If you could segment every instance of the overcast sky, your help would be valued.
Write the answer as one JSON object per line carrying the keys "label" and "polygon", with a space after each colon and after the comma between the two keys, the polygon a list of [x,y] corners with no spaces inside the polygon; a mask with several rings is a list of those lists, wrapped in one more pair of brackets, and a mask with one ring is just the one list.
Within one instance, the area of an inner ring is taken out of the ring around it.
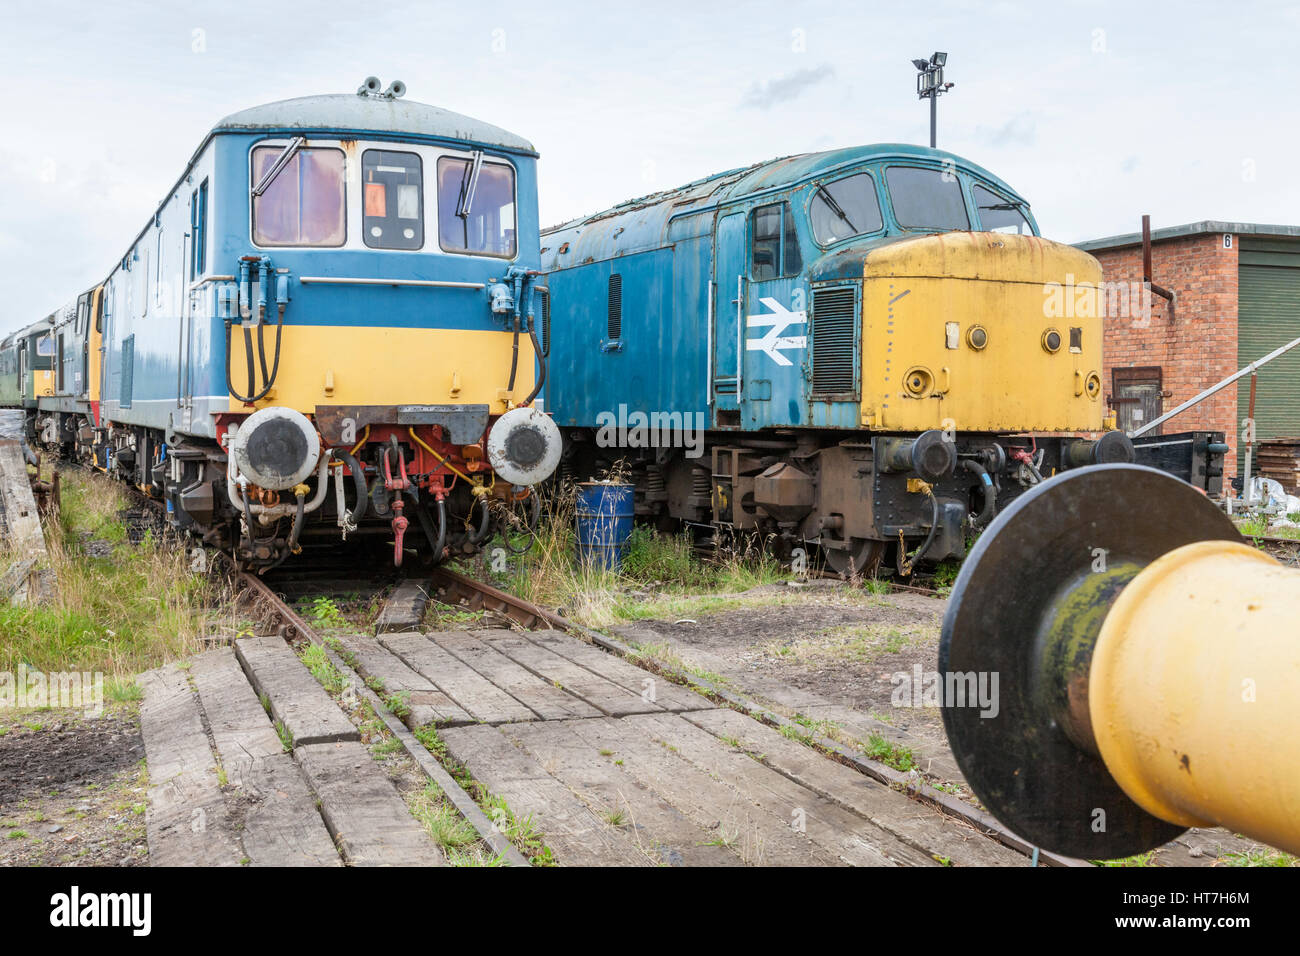
{"label": "overcast sky", "polygon": [[921,3],[752,2],[724,7],[704,2],[457,2],[173,3],[0,0],[0,82],[6,92],[0,141],[0,329],[32,321],[104,276],[139,230],[211,125],[230,112],[263,102],[316,93],[353,92],[367,74],[406,81],[409,97],[483,119],[530,138],[541,152],[540,213],[548,225],[648,192],[775,156],[871,142],[926,142],[929,113],[915,95],[911,60],[944,49],[954,87],[939,103],[939,144],[993,170],[1030,199],[1045,236],[1069,242],[1136,230],[1145,211],[1157,227],[1207,219],[1300,224],[1300,111],[1297,106],[1300,5],[1295,2],[933,2]]}

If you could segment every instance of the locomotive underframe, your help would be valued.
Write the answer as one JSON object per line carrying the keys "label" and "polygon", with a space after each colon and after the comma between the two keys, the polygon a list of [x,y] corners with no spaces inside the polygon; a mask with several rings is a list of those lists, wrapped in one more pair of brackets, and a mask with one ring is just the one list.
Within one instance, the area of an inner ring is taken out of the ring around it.
{"label": "locomotive underframe", "polygon": [[900,570],[909,570],[909,561],[965,557],[970,534],[1022,493],[1055,472],[1093,462],[1093,441],[1076,437],[985,434],[929,435],[949,444],[951,467],[925,474],[899,460],[899,449],[911,449],[921,434],[774,430],[747,432],[706,431],[698,457],[688,457],[683,447],[600,447],[592,429],[568,429],[559,477],[580,481],[602,474],[621,460],[631,472],[637,517],[667,529],[676,525],[703,526],[769,538],[776,553],[789,557],[795,548],[818,545],[828,565],[837,571],[868,573],[889,553]]}
{"label": "locomotive underframe", "polygon": [[[351,537],[394,538],[393,516],[408,516],[410,531],[398,548],[438,557],[476,552],[503,514],[450,469],[471,475],[485,471],[483,459],[465,459],[462,447],[443,441],[437,426],[426,426],[418,433],[425,446],[414,440],[412,425],[369,424],[353,454],[365,476],[366,498],[363,515],[355,477],[333,450],[322,451],[322,459],[330,459],[325,475],[329,484],[317,508],[304,512],[297,536],[292,536],[293,514],[265,517],[254,514],[251,535],[248,518],[227,493],[228,454],[216,441],[175,434],[170,443],[162,430],[108,423],[96,428],[84,414],[29,409],[26,430],[30,441],[65,459],[83,462],[166,503],[168,524],[198,537],[207,545],[232,552],[245,565],[264,568],[281,562],[300,544]],[[248,485],[248,500],[266,508],[296,500],[292,492],[275,492]],[[436,501],[443,499],[446,535],[439,541]],[[305,501],[318,497],[320,477],[308,478]],[[345,519],[341,521],[336,484],[342,483]],[[385,450],[392,456],[387,472],[382,465]],[[503,485],[491,493],[499,499],[510,486]],[[407,487],[387,487],[404,479]],[[431,452],[436,451],[446,460],[440,463]]]}

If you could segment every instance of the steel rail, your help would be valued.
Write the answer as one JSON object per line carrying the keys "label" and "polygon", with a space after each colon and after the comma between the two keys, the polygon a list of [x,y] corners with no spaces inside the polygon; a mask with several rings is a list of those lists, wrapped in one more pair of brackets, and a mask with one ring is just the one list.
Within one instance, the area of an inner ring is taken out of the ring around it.
{"label": "steel rail", "polygon": [[[816,749],[870,777],[969,824],[986,836],[1029,857],[1037,851],[1040,864],[1058,867],[1091,866],[1086,861],[1042,851],[1009,831],[989,814],[942,791],[936,791],[915,776],[864,758],[826,736],[809,733],[807,728],[744,695],[692,674],[688,674],[656,661],[656,671],[672,681],[692,688],[710,698],[723,701],[737,710],[761,722],[791,729],[798,739],[810,741]],[[488,609],[503,613],[511,620],[529,629],[542,622],[646,669],[643,658],[622,642],[596,632],[518,597],[444,567],[436,567],[433,572],[435,590],[440,583],[447,598],[464,600],[471,610]]]}
{"label": "steel rail", "polygon": [[254,605],[263,607],[279,622],[278,633],[287,639],[302,638],[321,648],[341,672],[349,672],[355,675],[354,691],[366,701],[428,778],[434,782],[497,855],[512,866],[530,866],[528,860],[487,816],[476,802],[369,686],[317,633],[261,580],[248,572],[240,571],[236,580],[254,594]]}

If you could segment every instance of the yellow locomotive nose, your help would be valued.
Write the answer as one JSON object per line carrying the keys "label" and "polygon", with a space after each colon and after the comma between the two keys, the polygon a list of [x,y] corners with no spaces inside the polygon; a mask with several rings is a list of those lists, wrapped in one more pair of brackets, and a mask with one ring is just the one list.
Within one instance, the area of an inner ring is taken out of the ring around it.
{"label": "yellow locomotive nose", "polygon": [[951,232],[908,239],[872,250],[863,260],[862,421],[879,429],[910,431],[947,427],[965,431],[1097,431],[1103,428],[1101,265],[1081,250],[1032,236],[995,233]]}

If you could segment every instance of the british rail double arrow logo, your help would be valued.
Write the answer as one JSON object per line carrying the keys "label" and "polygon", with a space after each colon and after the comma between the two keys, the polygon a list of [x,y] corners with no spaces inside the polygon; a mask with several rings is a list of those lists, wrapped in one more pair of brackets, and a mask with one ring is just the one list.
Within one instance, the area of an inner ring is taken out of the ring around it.
{"label": "british rail double arrow logo", "polygon": [[803,349],[807,347],[806,336],[786,336],[781,334],[792,325],[806,325],[806,311],[791,312],[772,297],[760,298],[760,304],[771,310],[770,314],[749,315],[745,317],[747,328],[768,328],[768,332],[760,338],[746,340],[747,351],[762,351],[779,366],[792,366],[791,360],[782,354],[782,350]]}

